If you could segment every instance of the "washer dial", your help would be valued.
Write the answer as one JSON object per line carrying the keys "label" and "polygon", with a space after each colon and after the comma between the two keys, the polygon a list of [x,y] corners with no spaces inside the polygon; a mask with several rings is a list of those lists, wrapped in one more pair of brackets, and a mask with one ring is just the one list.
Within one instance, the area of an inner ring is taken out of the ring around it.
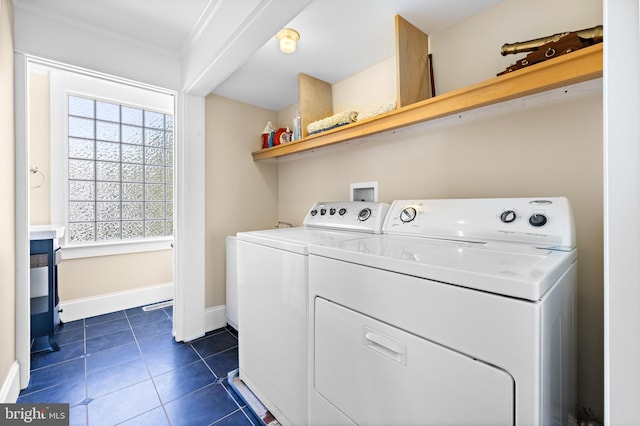
{"label": "washer dial", "polygon": [[407,223],[412,221],[416,218],[417,214],[417,210],[413,207],[405,207],[400,213],[400,219],[403,223]]}
{"label": "washer dial", "polygon": [[358,214],[358,219],[361,221],[366,221],[371,215],[371,209],[369,208],[365,208],[361,210],[360,210]]}
{"label": "washer dial", "polygon": [[545,225],[548,221],[547,217],[543,214],[535,213],[530,216],[529,220],[529,224],[532,226],[537,227],[541,227]]}
{"label": "washer dial", "polygon": [[516,220],[516,214],[514,210],[507,210],[502,212],[500,216],[500,220],[504,223],[510,223]]}

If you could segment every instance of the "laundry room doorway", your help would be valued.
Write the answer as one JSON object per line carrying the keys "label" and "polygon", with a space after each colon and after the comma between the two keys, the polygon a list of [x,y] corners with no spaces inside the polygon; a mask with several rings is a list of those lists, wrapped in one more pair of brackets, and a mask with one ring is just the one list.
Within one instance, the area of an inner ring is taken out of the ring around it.
{"label": "laundry room doorway", "polygon": [[[58,273],[61,319],[65,322],[135,306],[175,299],[174,272],[176,253],[174,249],[174,230],[178,225],[175,205],[178,173],[175,156],[179,126],[176,118],[177,92],[17,53],[16,60],[16,356],[21,366],[21,387],[25,387],[29,379],[31,333],[30,298],[29,230],[32,225],[59,225],[64,227],[64,234],[59,240],[61,251]],[[180,322],[181,315],[174,317],[174,332]]]}

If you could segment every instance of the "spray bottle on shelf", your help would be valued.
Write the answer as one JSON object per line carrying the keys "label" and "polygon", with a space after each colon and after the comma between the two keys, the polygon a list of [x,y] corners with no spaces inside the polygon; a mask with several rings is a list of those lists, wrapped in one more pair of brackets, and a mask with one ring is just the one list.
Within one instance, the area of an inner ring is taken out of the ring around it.
{"label": "spray bottle on shelf", "polygon": [[301,115],[299,111],[294,114],[293,121],[293,135],[292,140],[296,140],[301,139],[302,135],[302,130]]}

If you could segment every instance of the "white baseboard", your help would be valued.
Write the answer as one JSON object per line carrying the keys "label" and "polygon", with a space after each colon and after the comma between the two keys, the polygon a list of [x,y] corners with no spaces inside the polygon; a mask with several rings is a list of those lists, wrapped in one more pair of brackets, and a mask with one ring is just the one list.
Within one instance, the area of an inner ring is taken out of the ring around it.
{"label": "white baseboard", "polygon": [[226,312],[226,305],[220,305],[218,306],[205,309],[205,332],[207,332],[221,328],[225,327],[227,325]]}
{"label": "white baseboard", "polygon": [[18,361],[14,361],[0,389],[0,403],[15,403],[18,397],[20,389],[20,376],[19,378],[20,367]]}
{"label": "white baseboard", "polygon": [[174,293],[174,288],[173,283],[167,283],[154,286],[146,287],[134,290],[107,294],[95,297],[67,301],[60,304],[61,311],[60,316],[62,321],[67,322],[122,310],[173,299]]}

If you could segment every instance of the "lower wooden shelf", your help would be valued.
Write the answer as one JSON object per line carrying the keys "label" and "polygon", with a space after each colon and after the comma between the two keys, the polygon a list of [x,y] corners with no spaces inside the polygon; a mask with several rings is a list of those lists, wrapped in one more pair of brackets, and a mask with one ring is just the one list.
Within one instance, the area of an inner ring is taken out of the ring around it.
{"label": "lower wooden shelf", "polygon": [[602,77],[603,69],[603,42],[526,68],[418,102],[385,114],[274,147],[252,152],[254,161],[276,158],[323,147],[407,126],[490,105]]}

